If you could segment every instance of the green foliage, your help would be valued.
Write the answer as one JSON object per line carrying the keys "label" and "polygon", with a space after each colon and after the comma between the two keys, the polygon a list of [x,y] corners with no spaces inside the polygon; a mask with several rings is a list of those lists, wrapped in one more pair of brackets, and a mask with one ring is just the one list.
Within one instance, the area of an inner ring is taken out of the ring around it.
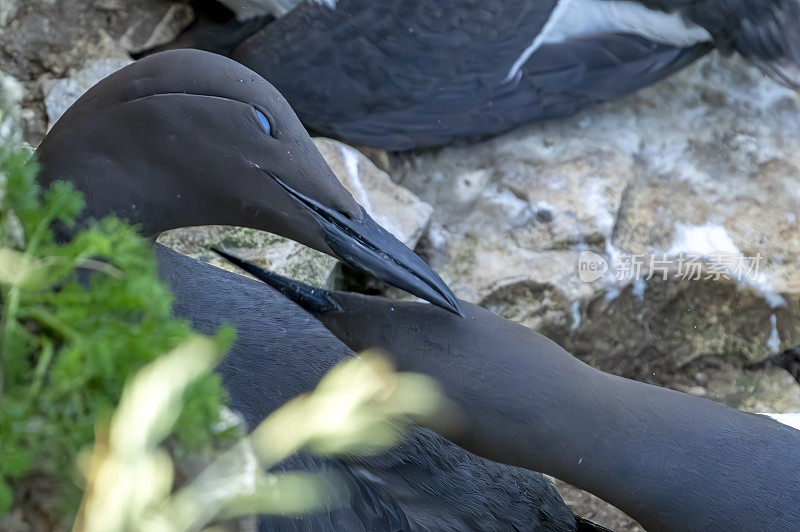
{"label": "green foliage", "polygon": [[[65,509],[77,502],[78,491],[72,480],[75,455],[93,441],[96,418],[109,415],[120,398],[125,382],[142,367],[193,335],[187,323],[171,315],[172,296],[158,279],[152,244],[138,235],[134,229],[115,218],[108,218],[80,229],[69,243],[57,243],[51,230],[55,222],[74,229],[83,205],[82,196],[67,183],[58,183],[48,190],[41,190],[35,179],[37,168],[26,149],[0,151],[0,299],[0,496],[0,515],[6,511],[11,503],[10,487],[32,471],[52,478],[65,495]],[[186,394],[187,405],[175,428],[180,441],[193,447],[211,441],[224,397],[217,374],[210,373],[197,380]],[[221,352],[231,340],[230,330],[216,339]]]}

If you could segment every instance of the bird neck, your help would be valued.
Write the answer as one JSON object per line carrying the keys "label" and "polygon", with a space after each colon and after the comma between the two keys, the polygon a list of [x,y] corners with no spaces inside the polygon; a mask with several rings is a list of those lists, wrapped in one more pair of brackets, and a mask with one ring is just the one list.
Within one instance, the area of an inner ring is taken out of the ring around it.
{"label": "bird neck", "polygon": [[[381,345],[392,354],[400,370],[424,373],[438,380],[446,396],[459,408],[462,421],[458,431],[444,433],[462,447],[489,459],[546,473],[597,495],[635,518],[648,530],[687,529],[740,529],[744,528],[791,529],[800,498],[800,432],[762,416],[745,413],[705,399],[625,379],[593,369],[545,338],[519,326],[505,325],[500,334],[490,332],[499,320],[460,343],[458,339],[463,327],[472,327],[469,312],[462,322],[446,317],[444,333],[425,344],[405,343],[409,328],[386,321],[372,337],[360,340],[352,333],[340,337],[355,350]],[[321,316],[333,331],[355,330],[364,337],[363,328],[334,323],[343,313],[332,312]],[[371,319],[356,312],[350,319]],[[765,485],[771,498],[765,502]]]}
{"label": "bird neck", "polygon": [[[791,528],[793,510],[800,502],[800,433],[763,416],[744,413],[704,399],[606,374],[580,363],[564,351],[563,358],[531,351],[518,356],[492,392],[483,387],[480,401],[475,400],[473,387],[459,388],[454,398],[465,407],[469,430],[464,445],[479,449],[489,458],[547,473],[595,494],[636,518],[648,530],[674,530],[677,522],[682,529],[734,529],[746,522],[771,529]],[[775,495],[766,506],[752,503],[763,499],[764,485]]]}

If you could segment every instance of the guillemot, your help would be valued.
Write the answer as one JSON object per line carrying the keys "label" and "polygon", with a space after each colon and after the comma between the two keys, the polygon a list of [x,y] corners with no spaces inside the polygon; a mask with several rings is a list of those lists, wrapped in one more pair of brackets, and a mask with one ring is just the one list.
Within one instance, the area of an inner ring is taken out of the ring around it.
{"label": "guillemot", "polygon": [[[262,530],[446,530],[503,531],[508,530],[577,531],[599,531],[606,530],[573,514],[548,479],[538,473],[493,462],[467,452],[432,431],[416,426],[399,446],[374,457],[351,456],[343,460],[321,459],[304,453],[281,466],[285,470],[332,471],[344,479],[350,504],[294,519],[269,517]],[[357,355],[312,316],[264,283],[187,258],[162,246],[157,251],[162,277],[176,296],[175,314],[188,318],[197,331],[213,333],[226,323],[236,328],[236,341],[218,369],[231,396],[231,405],[254,428],[264,417],[297,394],[312,390],[326,372],[342,361]]]}
{"label": "guillemot", "polygon": [[65,112],[35,151],[41,166],[40,181],[46,185],[56,180],[68,180],[86,196],[85,217],[96,218],[112,214],[139,225],[143,235],[155,236],[168,229],[200,225],[239,225],[279,234],[335,257],[356,268],[366,270],[385,281],[457,313],[456,297],[430,267],[386,230],[374,221],[341,185],[283,97],[267,81],[245,67],[214,54],[183,49],[150,56],[116,72],[93,87]]}
{"label": "guillemot", "polygon": [[[282,234],[333,255],[428,298],[451,311],[459,311],[453,295],[428,266],[371,220],[338,182],[286,102],[274,88],[252,71],[224,57],[200,51],[182,50],[149,56],[111,76],[84,95],[58,122],[37,150],[44,186],[63,178],[85,193],[87,220],[115,214],[139,225],[143,234],[154,235],[168,228],[215,223],[243,225]],[[269,516],[261,519],[261,529],[300,530],[538,529],[571,531],[590,526],[574,516],[550,483],[539,474],[493,463],[472,455],[426,429],[416,428],[401,446],[376,457],[333,460],[302,454],[283,464],[281,468],[337,472],[347,490],[347,504],[298,517]],[[231,406],[253,427],[288,399],[312,389],[333,365],[356,355],[313,318],[279,293],[260,283],[189,258],[158,244],[155,249],[161,275],[175,296],[174,311],[201,332],[214,333],[225,323],[234,326],[238,338],[218,369],[231,400]]]}
{"label": "guillemot", "polygon": [[[238,21],[199,23],[170,46],[196,47],[225,53],[275,83],[309,129],[359,145],[390,150],[403,150],[440,145],[459,139],[471,140],[499,134],[521,124],[569,116],[586,107],[622,97],[662,79],[715,49],[725,54],[738,53],[783,82],[798,86],[800,55],[800,4],[795,0],[507,0],[405,0],[389,2],[362,0],[317,0],[305,2],[274,0],[258,3],[271,9],[256,12],[264,16]],[[242,8],[242,0],[224,0],[231,7]]]}
{"label": "guillemot", "polygon": [[462,300],[463,318],[457,319],[428,305],[314,288],[284,278],[223,252],[224,257],[297,302],[355,351],[378,348],[390,354],[400,370],[427,374],[440,382],[447,397],[460,407],[462,428],[447,436],[466,449],[486,458],[547,473],[603,498],[634,518],[647,530],[797,530],[800,526],[800,431],[765,416],[742,412],[712,401],[607,374],[584,364],[546,337]]}

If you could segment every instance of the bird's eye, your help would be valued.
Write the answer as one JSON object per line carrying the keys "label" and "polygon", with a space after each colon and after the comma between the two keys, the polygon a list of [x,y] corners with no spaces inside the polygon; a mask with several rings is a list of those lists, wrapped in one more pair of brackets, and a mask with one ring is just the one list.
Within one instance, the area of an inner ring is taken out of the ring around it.
{"label": "bird's eye", "polygon": [[274,138],[275,137],[274,130],[268,117],[261,111],[253,106],[252,110],[255,116],[257,121],[264,131],[266,133]]}

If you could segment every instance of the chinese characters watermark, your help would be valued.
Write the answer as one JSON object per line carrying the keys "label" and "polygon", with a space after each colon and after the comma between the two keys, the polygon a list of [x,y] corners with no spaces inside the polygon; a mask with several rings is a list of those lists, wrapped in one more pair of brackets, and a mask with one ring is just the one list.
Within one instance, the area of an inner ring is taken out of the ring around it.
{"label": "chinese characters watermark", "polygon": [[578,266],[578,276],[584,282],[591,283],[611,275],[618,282],[658,279],[721,281],[754,282],[759,279],[759,271],[762,259],[761,254],[751,257],[736,254],[724,253],[701,254],[683,253],[672,255],[666,253],[656,254],[619,254],[614,256],[613,265],[597,253],[586,251],[580,255]]}

